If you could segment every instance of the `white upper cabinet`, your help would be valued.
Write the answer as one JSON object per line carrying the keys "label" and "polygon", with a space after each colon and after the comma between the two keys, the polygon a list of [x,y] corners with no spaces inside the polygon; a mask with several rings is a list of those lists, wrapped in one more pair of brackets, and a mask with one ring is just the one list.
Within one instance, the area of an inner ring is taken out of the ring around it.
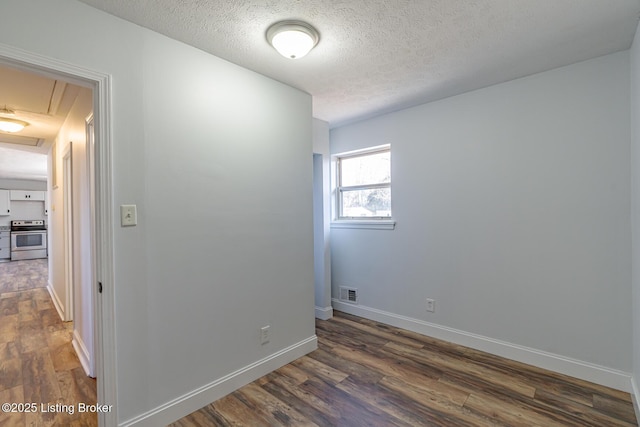
{"label": "white upper cabinet", "polygon": [[11,200],[16,201],[45,201],[45,191],[16,190],[10,190],[10,194]]}
{"label": "white upper cabinet", "polygon": [[6,216],[10,215],[10,191],[8,190],[0,189],[0,216]]}

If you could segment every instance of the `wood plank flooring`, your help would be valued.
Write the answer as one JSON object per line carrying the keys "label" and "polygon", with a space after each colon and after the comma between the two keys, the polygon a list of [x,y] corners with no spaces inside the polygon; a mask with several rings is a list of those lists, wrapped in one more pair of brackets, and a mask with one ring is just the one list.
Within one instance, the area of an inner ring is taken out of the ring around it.
{"label": "wood plank flooring", "polygon": [[335,317],[328,321],[317,321],[318,350],[173,423],[170,427],[215,426],[438,426],[443,427],[476,426],[533,426],[628,427],[637,425],[630,395],[622,392],[414,333],[335,311]]}
{"label": "wood plank flooring", "polygon": [[[96,404],[96,381],[86,375],[71,344],[72,324],[62,322],[52,303],[50,295],[45,287],[47,282],[46,260],[27,260],[0,264],[0,403],[18,404],[23,403],[36,403],[36,411],[28,413],[8,413],[0,410],[0,426],[57,426],[81,427],[98,425],[96,413],[77,413],[77,403]],[[58,407],[58,413],[48,406],[58,404],[68,407]],[[73,405],[73,415],[69,408]]]}

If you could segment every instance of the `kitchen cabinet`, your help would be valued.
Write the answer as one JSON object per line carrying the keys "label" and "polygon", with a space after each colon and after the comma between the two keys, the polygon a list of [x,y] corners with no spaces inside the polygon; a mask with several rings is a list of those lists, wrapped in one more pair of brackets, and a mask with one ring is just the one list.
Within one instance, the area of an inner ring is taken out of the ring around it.
{"label": "kitchen cabinet", "polygon": [[0,259],[10,259],[11,255],[10,254],[10,232],[8,231],[0,231]]}
{"label": "kitchen cabinet", "polygon": [[16,201],[45,201],[45,191],[16,190],[10,190],[10,196],[11,200]]}
{"label": "kitchen cabinet", "polygon": [[8,190],[0,189],[0,216],[6,216],[10,215],[10,191]]}

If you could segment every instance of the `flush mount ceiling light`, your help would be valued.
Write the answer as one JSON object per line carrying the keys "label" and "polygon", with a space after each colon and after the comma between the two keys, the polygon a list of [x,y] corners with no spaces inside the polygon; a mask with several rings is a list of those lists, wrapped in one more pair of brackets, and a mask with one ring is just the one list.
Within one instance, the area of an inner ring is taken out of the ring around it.
{"label": "flush mount ceiling light", "polygon": [[24,127],[28,125],[28,123],[20,120],[5,118],[0,118],[0,131],[6,132],[13,133],[21,131]]}
{"label": "flush mount ceiling light", "polygon": [[[24,121],[11,118],[0,117],[0,131],[12,133],[18,132],[22,130],[28,123]],[[15,113],[13,110],[9,109],[5,106],[5,107],[0,109],[0,114],[13,116]]]}
{"label": "flush mount ceiling light", "polygon": [[267,31],[266,36],[269,43],[282,55],[287,58],[294,59],[299,59],[306,55],[319,41],[319,33],[310,25],[300,21],[282,21],[272,25]]}

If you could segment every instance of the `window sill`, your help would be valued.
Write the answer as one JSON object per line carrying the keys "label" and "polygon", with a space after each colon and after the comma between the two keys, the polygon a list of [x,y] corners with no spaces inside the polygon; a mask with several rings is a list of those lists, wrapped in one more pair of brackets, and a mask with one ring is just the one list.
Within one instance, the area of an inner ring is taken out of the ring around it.
{"label": "window sill", "polygon": [[331,223],[331,228],[338,228],[361,229],[393,230],[395,227],[396,221],[391,219],[387,220],[368,220],[364,219],[360,220],[353,220],[336,220]]}

